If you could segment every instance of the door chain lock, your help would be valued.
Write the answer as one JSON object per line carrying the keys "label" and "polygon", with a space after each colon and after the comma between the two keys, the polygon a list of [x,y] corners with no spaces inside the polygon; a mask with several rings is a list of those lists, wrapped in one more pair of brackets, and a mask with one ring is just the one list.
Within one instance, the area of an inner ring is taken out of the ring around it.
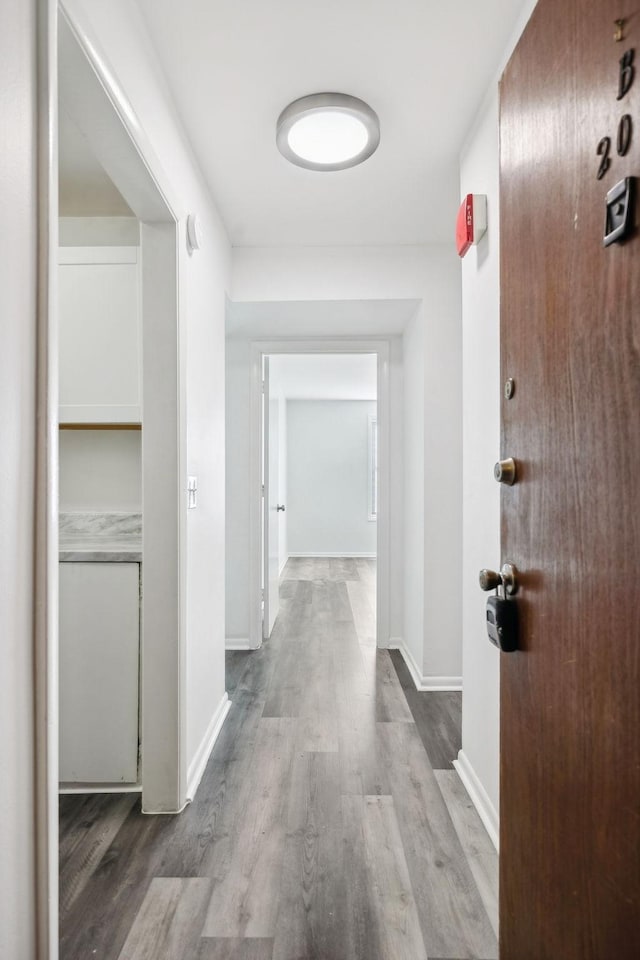
{"label": "door chain lock", "polygon": [[481,589],[485,591],[496,590],[495,595],[488,598],[486,608],[486,620],[488,636],[491,642],[499,649],[504,652],[515,652],[518,648],[518,607],[516,602],[509,598],[514,596],[518,589],[517,570],[513,564],[505,563],[499,573],[491,570],[486,569],[480,570],[479,581]]}

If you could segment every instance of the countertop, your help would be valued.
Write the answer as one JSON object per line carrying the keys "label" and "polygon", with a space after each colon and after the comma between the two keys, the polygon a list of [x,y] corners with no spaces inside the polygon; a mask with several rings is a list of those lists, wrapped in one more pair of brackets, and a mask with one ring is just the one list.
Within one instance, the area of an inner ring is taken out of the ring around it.
{"label": "countertop", "polygon": [[94,512],[61,513],[59,528],[59,561],[64,562],[142,562],[142,514]]}

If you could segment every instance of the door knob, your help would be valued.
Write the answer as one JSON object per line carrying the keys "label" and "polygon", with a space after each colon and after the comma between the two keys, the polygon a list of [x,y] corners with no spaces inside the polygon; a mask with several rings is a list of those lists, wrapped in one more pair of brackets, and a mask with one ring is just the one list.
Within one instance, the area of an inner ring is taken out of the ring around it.
{"label": "door knob", "polygon": [[277,504],[276,510],[278,511],[276,512],[285,512],[285,505]]}
{"label": "door knob", "polygon": [[484,591],[490,591],[498,588],[502,586],[506,595],[512,596],[516,594],[518,590],[517,573],[516,567],[510,563],[504,563],[500,572],[493,571],[486,568],[482,569],[479,574],[479,582],[480,588]]}
{"label": "door knob", "polygon": [[496,463],[494,467],[494,476],[497,482],[506,484],[507,485],[514,485],[517,475],[516,461],[512,458],[507,458]]}
{"label": "door knob", "polygon": [[479,572],[479,584],[481,589],[486,592],[496,589],[503,584],[500,573],[484,568]]}

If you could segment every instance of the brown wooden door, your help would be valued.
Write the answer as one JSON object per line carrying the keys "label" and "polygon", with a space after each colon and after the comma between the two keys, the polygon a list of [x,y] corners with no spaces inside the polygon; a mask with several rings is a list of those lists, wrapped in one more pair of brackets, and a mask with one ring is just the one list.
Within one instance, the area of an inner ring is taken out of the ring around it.
{"label": "brown wooden door", "polygon": [[[640,716],[640,236],[604,249],[605,195],[622,177],[640,175],[640,74],[622,100],[618,100],[619,62],[627,50],[635,49],[640,73],[640,6],[611,0],[541,0],[504,74],[501,89],[501,298],[502,378],[514,377],[515,395],[502,401],[502,457],[513,456],[519,466],[517,483],[502,490],[502,560],[515,563],[520,573],[521,652],[501,655],[501,803],[500,956],[505,960],[636,960],[640,955]],[[634,130],[627,155],[617,155],[618,122],[628,114]],[[603,136],[611,137],[610,167],[599,181],[597,146]],[[614,42],[615,17],[627,17],[622,42]]]}

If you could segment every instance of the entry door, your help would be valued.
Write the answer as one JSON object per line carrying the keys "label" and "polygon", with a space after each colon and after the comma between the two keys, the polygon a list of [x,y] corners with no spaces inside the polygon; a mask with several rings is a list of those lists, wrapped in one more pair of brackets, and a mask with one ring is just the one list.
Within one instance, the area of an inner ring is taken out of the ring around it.
{"label": "entry door", "polygon": [[271,395],[269,371],[269,357],[264,358],[263,416],[264,456],[263,463],[264,494],[263,498],[264,558],[263,564],[264,596],[263,636],[266,640],[271,635],[279,610],[279,511],[278,507],[279,479],[279,399]]}
{"label": "entry door", "polygon": [[[502,960],[634,960],[640,956],[640,760],[640,240],[635,232],[628,241],[604,247],[605,196],[623,177],[640,175],[640,78],[634,78],[633,52],[640,69],[640,21],[637,6],[602,0],[541,0],[504,74],[501,90],[501,292],[502,382],[514,378],[513,398],[502,400],[502,456],[517,460],[517,483],[502,489],[502,560],[514,562],[519,572],[520,653],[501,654],[501,802],[500,953]],[[633,13],[616,42],[614,18]]]}

